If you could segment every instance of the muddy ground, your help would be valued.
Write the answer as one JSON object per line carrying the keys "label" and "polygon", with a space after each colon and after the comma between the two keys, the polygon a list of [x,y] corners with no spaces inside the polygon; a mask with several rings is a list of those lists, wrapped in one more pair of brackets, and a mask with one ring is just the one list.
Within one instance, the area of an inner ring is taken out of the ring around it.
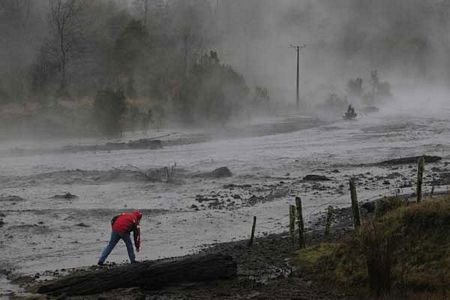
{"label": "muddy ground", "polygon": [[[261,134],[192,141],[193,133],[181,130],[165,139],[167,143],[160,149],[79,150],[60,151],[69,145],[101,145],[107,142],[78,140],[35,143],[0,144],[2,171],[0,175],[0,227],[5,234],[0,237],[0,295],[10,294],[18,288],[7,279],[38,274],[42,278],[51,277],[54,270],[94,265],[110,234],[109,220],[123,210],[140,209],[145,213],[142,221],[143,247],[138,260],[157,259],[184,255],[199,251],[214,243],[236,241],[248,238],[253,216],[257,216],[257,238],[285,232],[288,225],[288,208],[296,196],[302,196],[306,224],[311,228],[328,206],[344,207],[349,206],[348,179],[356,177],[359,199],[364,202],[388,195],[413,193],[417,169],[415,163],[380,165],[376,163],[391,159],[425,154],[439,156],[441,160],[426,165],[425,193],[449,190],[450,130],[449,107],[442,105],[440,111],[428,111],[422,107],[409,105],[397,110],[382,109],[377,113],[352,122],[336,121],[332,123],[304,126],[304,120],[297,121],[301,126],[281,125],[295,123],[296,119],[277,119],[261,124]],[[118,245],[108,260],[115,263],[127,262],[125,247]],[[218,177],[214,170],[226,166],[232,174]],[[143,137],[126,137],[118,143],[141,139]],[[190,143],[178,142],[184,138]],[[167,142],[174,138],[173,146]],[[157,136],[164,133],[150,133]],[[289,129],[280,131],[283,126]]]}

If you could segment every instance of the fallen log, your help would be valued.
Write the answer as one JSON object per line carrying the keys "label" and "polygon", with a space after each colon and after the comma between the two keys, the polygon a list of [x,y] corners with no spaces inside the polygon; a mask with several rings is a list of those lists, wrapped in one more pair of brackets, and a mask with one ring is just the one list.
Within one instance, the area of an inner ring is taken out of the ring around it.
{"label": "fallen log", "polygon": [[411,164],[417,164],[417,161],[422,157],[424,158],[426,164],[427,163],[434,163],[438,162],[443,159],[442,158],[438,156],[429,156],[425,155],[423,156],[418,156],[406,157],[388,160],[377,163],[374,165],[382,165],[380,166],[387,165],[392,165]]}
{"label": "fallen log", "polygon": [[235,277],[237,273],[237,266],[232,257],[220,254],[209,254],[196,256],[170,261],[162,261],[156,262],[148,261],[136,264],[125,265],[109,269],[104,269],[77,273],[49,282],[42,283],[37,289],[37,293],[55,295],[89,295],[101,293],[112,289],[138,287],[148,290],[156,290],[164,287],[177,285],[185,283],[191,283],[211,281],[222,279],[229,279]]}

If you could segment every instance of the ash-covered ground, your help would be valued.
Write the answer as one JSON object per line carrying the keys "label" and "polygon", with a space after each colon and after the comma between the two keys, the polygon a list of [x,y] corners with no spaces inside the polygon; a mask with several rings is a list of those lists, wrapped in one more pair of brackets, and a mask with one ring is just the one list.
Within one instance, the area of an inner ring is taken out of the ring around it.
{"label": "ash-covered ground", "polygon": [[[161,138],[163,147],[159,149],[102,149],[98,151],[76,145],[90,146],[107,142],[88,140],[77,140],[29,142],[7,142],[0,144],[0,226],[3,232],[0,238],[0,295],[14,288],[5,278],[14,274],[34,274],[57,269],[78,267],[95,264],[110,235],[110,219],[120,211],[138,209],[143,210],[142,231],[142,250],[138,255],[139,261],[188,254],[213,243],[247,238],[250,232],[252,217],[257,216],[257,235],[284,232],[288,224],[288,206],[294,202],[294,196],[302,197],[305,217],[310,226],[329,205],[340,207],[349,206],[348,179],[357,177],[359,200],[366,201],[386,195],[413,193],[417,169],[415,164],[381,165],[375,164],[389,159],[427,154],[443,157],[440,161],[426,165],[425,192],[448,190],[450,182],[450,101],[431,98],[430,105],[415,105],[404,99],[393,106],[385,106],[378,113],[360,116],[354,121],[318,122],[314,119],[298,117],[279,117],[262,121],[256,124],[236,126],[233,136],[226,134],[216,135],[208,131],[168,130],[148,133]],[[127,259],[125,247],[119,244],[110,256],[108,261],[123,262]],[[325,175],[327,180],[306,180],[307,175]],[[225,171],[213,173],[215,169],[226,166],[231,171],[232,176]],[[126,136],[124,142],[134,137]]]}

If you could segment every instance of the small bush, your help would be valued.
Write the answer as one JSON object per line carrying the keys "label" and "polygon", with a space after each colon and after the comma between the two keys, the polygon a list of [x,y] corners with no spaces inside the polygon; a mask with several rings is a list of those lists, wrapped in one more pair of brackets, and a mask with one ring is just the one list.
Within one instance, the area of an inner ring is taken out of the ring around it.
{"label": "small bush", "polygon": [[379,216],[368,223],[364,224],[358,232],[347,240],[310,247],[299,252],[293,263],[307,276],[311,276],[333,285],[344,293],[355,295],[367,295],[368,288],[378,295],[386,294],[392,286],[393,292],[424,291],[430,291],[447,295],[450,291],[450,234],[450,196],[445,196],[440,198],[426,199],[421,203],[416,203],[405,206],[403,201],[398,198],[384,199],[379,207]]}
{"label": "small bush", "polygon": [[381,199],[376,202],[375,217],[380,217],[384,215],[388,212],[405,205],[405,200],[402,199],[398,197],[386,197],[382,199]]}

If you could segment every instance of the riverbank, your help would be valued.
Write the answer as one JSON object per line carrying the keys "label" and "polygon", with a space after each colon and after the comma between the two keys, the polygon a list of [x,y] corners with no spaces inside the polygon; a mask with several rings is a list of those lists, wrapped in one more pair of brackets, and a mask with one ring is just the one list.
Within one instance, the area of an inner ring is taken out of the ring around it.
{"label": "riverbank", "polygon": [[[218,253],[232,256],[238,267],[238,277],[233,280],[177,286],[158,291],[147,291],[137,288],[116,290],[97,295],[70,298],[73,299],[257,299],[372,299],[369,277],[364,259],[366,248],[358,248],[369,227],[376,223],[380,227],[387,226],[385,230],[392,230],[391,237],[402,233],[403,239],[397,239],[396,249],[392,252],[392,296],[382,299],[445,299],[448,294],[448,286],[444,281],[449,267],[448,258],[444,253],[450,249],[450,241],[446,233],[450,227],[450,195],[446,194],[424,199],[423,203],[417,204],[408,197],[394,197],[366,203],[366,208],[361,208],[363,228],[355,234],[349,207],[336,210],[330,236],[326,236],[316,223],[306,236],[307,248],[298,251],[298,245],[293,245],[287,233],[257,238],[253,246],[249,248],[247,240],[217,244],[200,251],[207,254]],[[408,264],[401,264],[408,269],[407,277],[399,277],[398,265],[406,256]],[[80,271],[80,269],[56,271],[54,276]],[[35,284],[36,279],[45,274],[36,274],[33,279],[29,279],[28,284]],[[21,299],[36,296],[11,295]],[[417,284],[417,274],[423,279]],[[398,280],[402,280],[403,285],[399,285]],[[94,271],[97,266],[89,268]],[[373,205],[376,210],[369,209]],[[417,240],[416,234],[422,238]],[[386,203],[395,205],[387,206]]]}

